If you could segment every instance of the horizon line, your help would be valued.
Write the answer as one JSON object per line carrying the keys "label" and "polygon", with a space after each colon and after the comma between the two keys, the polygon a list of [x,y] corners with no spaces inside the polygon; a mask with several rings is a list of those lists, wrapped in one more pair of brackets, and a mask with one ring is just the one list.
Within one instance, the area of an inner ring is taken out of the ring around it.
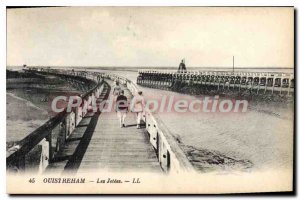
{"label": "horizon line", "polygon": [[[28,67],[69,67],[67,68],[74,67],[84,67],[88,68],[89,67],[94,68],[98,67],[99,68],[122,68],[126,67],[137,68],[153,68],[155,67],[160,68],[164,68],[168,67],[169,68],[171,67],[178,68],[178,66],[139,66],[133,65],[113,66],[107,65],[109,66],[98,66],[90,65],[92,66],[86,65],[25,65]],[[294,67],[284,67],[274,66],[276,67],[268,66],[257,67],[255,66],[247,66],[239,67],[235,66],[234,69],[247,68],[251,68],[256,69],[254,68],[259,68],[263,69],[264,68],[283,69],[294,69]],[[232,66],[190,66],[187,68],[232,68]],[[6,65],[6,67],[23,67],[23,65]]]}

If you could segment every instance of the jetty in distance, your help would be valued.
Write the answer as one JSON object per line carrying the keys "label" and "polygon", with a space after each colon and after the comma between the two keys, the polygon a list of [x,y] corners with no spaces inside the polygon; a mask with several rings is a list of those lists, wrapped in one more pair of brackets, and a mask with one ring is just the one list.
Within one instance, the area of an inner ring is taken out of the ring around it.
{"label": "jetty in distance", "polygon": [[210,89],[215,89],[219,90],[221,89],[236,90],[240,91],[240,90],[245,88],[257,93],[265,93],[269,90],[272,94],[274,93],[285,94],[289,95],[290,93],[294,91],[295,82],[293,73],[275,72],[254,72],[238,71],[234,72],[226,71],[201,71],[197,70],[193,71],[181,71],[159,70],[140,70],[137,80],[137,84],[145,86],[154,87],[161,89],[169,89],[178,87],[182,87],[184,85],[190,85],[188,86],[196,85],[200,87],[210,87]]}

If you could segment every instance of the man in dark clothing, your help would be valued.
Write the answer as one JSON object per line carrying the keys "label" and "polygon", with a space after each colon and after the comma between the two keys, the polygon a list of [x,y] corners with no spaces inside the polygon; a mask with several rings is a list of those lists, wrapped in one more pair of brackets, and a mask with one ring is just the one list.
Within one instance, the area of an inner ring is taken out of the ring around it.
{"label": "man in dark clothing", "polygon": [[186,66],[184,62],[184,60],[182,60],[180,64],[177,72],[186,72],[187,71]]}
{"label": "man in dark clothing", "polygon": [[128,111],[128,102],[127,98],[124,94],[124,90],[121,90],[119,95],[117,96],[116,103],[116,109],[117,115],[119,119],[120,123],[120,128],[125,127],[125,121],[126,115]]}

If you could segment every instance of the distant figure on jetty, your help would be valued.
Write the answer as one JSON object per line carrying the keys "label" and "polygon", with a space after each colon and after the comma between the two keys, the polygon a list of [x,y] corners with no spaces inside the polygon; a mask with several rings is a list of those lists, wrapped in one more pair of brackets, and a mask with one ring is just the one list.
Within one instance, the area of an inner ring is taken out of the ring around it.
{"label": "distant figure on jetty", "polygon": [[187,72],[186,65],[185,66],[185,61],[183,58],[180,64],[177,72],[185,72],[183,73]]}
{"label": "distant figure on jetty", "polygon": [[115,86],[113,91],[113,95],[116,96],[118,96],[121,90],[121,86],[120,88],[119,83],[120,82],[116,81]]}

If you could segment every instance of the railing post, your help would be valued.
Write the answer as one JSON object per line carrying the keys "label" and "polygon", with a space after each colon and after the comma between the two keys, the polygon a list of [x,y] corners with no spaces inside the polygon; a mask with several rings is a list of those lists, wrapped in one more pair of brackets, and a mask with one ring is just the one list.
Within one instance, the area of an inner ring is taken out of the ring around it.
{"label": "railing post", "polygon": [[274,92],[275,80],[275,76],[273,76],[272,83],[272,95]]}
{"label": "railing post", "polygon": [[71,133],[70,131],[72,130],[70,129],[71,125],[70,114],[69,112],[65,118],[65,138],[68,138]]}
{"label": "railing post", "polygon": [[[49,156],[48,157],[49,162],[51,162],[53,158],[54,154],[53,148],[52,147],[52,131],[50,131],[51,133],[49,134],[48,135],[44,140],[44,144],[45,146],[47,142],[48,144],[47,143],[48,147],[49,148],[43,147],[43,150],[46,150],[45,154]],[[47,150],[48,148],[48,152]]]}
{"label": "railing post", "polygon": [[21,173],[25,172],[25,156],[22,156],[18,158],[16,165],[17,171]]}
{"label": "railing post", "polygon": [[283,79],[281,75],[280,84],[280,94],[282,94],[282,93]]}
{"label": "railing post", "polygon": [[147,113],[146,116],[147,116],[146,119],[146,129],[149,134],[150,142],[154,148],[155,149],[157,150],[158,148],[158,143],[157,145],[158,138],[157,140],[158,134],[158,129],[157,131],[156,126],[153,121],[150,115],[150,113]]}
{"label": "railing post", "polygon": [[95,97],[98,99],[100,95],[100,88],[98,87],[95,92]]}
{"label": "railing post", "polygon": [[261,73],[258,78],[259,78],[257,90],[257,94],[259,94],[259,92],[261,81]]}
{"label": "railing post", "polygon": [[170,167],[170,155],[166,147],[166,145],[162,139],[161,139],[159,135],[158,134],[159,142],[158,146],[159,144],[158,152],[159,162],[162,168],[165,172],[169,172],[168,171]]}
{"label": "railing post", "polygon": [[69,135],[71,135],[75,129],[76,125],[76,120],[75,122],[76,118],[76,115],[74,111],[75,110],[72,110],[69,115],[70,115],[70,131]]}
{"label": "railing post", "polygon": [[66,123],[65,132],[65,136],[64,134],[63,138],[65,141],[72,133],[75,129],[76,125],[75,118],[76,120],[75,113],[74,111],[70,111],[72,112],[68,113],[65,119],[65,125]]}
{"label": "railing post", "polygon": [[291,79],[289,77],[288,82],[288,95],[290,95],[290,91],[291,87],[290,88],[291,84]]}
{"label": "railing post", "polygon": [[268,76],[267,74],[265,84],[265,88],[264,95],[266,93],[267,89],[268,85],[267,87],[268,83]]}
{"label": "railing post", "polygon": [[239,93],[241,91],[241,87],[242,81],[243,76],[241,74],[239,82]]}
{"label": "railing post", "polygon": [[80,122],[82,119],[83,115],[82,106],[78,106],[80,107],[76,107],[75,110],[75,126],[77,126]]}
{"label": "railing post", "polygon": [[83,99],[83,103],[82,112],[82,118],[86,115],[87,111],[88,104],[87,106],[87,100],[85,99]]}
{"label": "railing post", "polygon": [[253,75],[252,75],[251,79],[252,77],[250,89],[250,93],[252,93],[253,85],[254,81]]}
{"label": "railing post", "polygon": [[[46,140],[48,139],[43,139],[40,143],[40,144],[42,148],[41,156],[40,156],[39,173],[40,173],[44,172],[47,167],[51,161],[52,160],[52,156],[53,152],[51,144],[52,139],[50,139],[51,137],[48,137],[49,141]],[[51,136],[51,134],[49,135]]]}

